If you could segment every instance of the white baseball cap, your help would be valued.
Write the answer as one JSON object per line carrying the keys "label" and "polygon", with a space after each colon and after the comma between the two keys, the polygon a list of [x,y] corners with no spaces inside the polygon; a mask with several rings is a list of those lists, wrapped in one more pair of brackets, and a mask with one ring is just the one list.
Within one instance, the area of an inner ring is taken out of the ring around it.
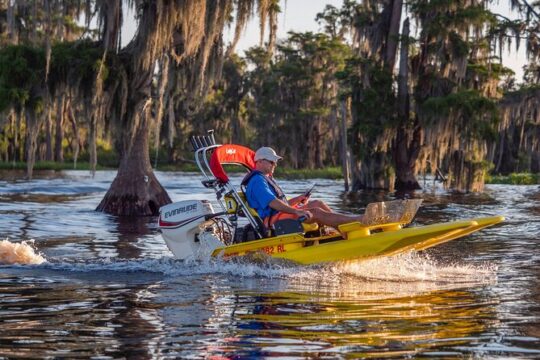
{"label": "white baseball cap", "polygon": [[263,160],[263,159],[275,162],[283,158],[279,156],[278,156],[274,149],[273,149],[269,147],[260,147],[256,152],[254,158],[255,161]]}

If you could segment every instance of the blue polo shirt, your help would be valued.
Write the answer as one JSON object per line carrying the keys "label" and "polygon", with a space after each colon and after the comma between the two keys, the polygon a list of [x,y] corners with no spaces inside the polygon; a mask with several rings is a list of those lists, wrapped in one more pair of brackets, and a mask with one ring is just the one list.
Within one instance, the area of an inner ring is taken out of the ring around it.
{"label": "blue polo shirt", "polygon": [[272,200],[277,199],[277,195],[272,188],[265,179],[263,174],[255,174],[249,181],[247,185],[246,194],[247,201],[250,207],[254,208],[258,213],[260,218],[263,219],[277,212],[272,209],[269,205]]}

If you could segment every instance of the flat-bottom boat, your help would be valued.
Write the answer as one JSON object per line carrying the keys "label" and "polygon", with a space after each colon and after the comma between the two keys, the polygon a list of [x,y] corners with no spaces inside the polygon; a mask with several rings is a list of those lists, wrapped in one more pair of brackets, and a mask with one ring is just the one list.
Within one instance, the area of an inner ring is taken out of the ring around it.
{"label": "flat-bottom boat", "polygon": [[[195,154],[195,160],[204,177],[202,183],[205,187],[214,189],[222,211],[215,212],[210,202],[205,200],[188,200],[170,204],[161,208],[158,226],[167,245],[177,259],[198,259],[210,257],[230,258],[257,253],[263,253],[271,257],[285,259],[301,264],[309,264],[371,258],[392,255],[413,250],[419,251],[465,236],[489,226],[502,222],[504,218],[500,216],[485,217],[414,227],[408,226],[414,217],[421,203],[419,199],[398,200],[368,204],[365,212],[363,223],[356,222],[340,225],[336,231],[320,228],[315,224],[306,224],[290,219],[277,222],[272,229],[265,228],[256,211],[248,206],[242,189],[238,190],[232,185],[222,165],[228,164],[241,165],[250,170],[254,168],[254,152],[242,146],[230,144],[218,145],[212,135],[191,138]],[[246,224],[242,224],[241,219],[245,219]]]}

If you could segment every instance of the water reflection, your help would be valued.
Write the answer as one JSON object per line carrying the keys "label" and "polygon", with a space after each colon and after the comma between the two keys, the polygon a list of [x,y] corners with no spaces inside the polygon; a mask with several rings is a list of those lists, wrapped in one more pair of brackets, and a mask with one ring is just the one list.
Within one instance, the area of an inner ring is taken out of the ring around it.
{"label": "water reflection", "polygon": [[[219,289],[209,306],[214,308],[214,314],[208,321],[208,326],[223,328],[223,324],[231,324],[225,337],[219,339],[201,353],[202,357],[217,356],[275,357],[284,356],[301,357],[306,353],[315,358],[334,358],[345,352],[350,356],[375,357],[392,355],[397,356],[412,355],[429,351],[434,348],[447,348],[450,352],[453,347],[479,340],[481,334],[498,323],[495,299],[485,296],[483,288],[469,289],[449,284],[417,282],[394,282],[366,281],[349,277],[337,283],[318,279],[313,283],[303,281],[287,283],[288,291],[262,292],[258,291],[239,291]],[[279,288],[284,285],[272,283]],[[448,288],[439,291],[439,287]]]}
{"label": "water reflection", "polygon": [[124,259],[139,258],[142,254],[142,250],[137,246],[141,238],[154,233],[150,228],[151,225],[156,222],[155,218],[149,217],[139,218],[135,217],[121,216],[115,218],[116,228],[113,233],[117,234],[117,240],[115,243],[118,257]]}
{"label": "water reflection", "polygon": [[[119,218],[94,211],[114,177],[115,172],[98,172],[94,179],[86,172],[71,171],[51,174],[29,181],[0,180],[0,240],[8,238],[14,243],[33,238],[48,262],[34,267],[0,267],[0,329],[0,357],[53,357],[208,358],[212,356],[236,358],[276,357],[299,358],[392,357],[424,356],[428,358],[495,357],[539,358],[540,354],[540,260],[538,186],[489,185],[486,195],[453,195],[432,187],[405,196],[425,199],[415,223],[423,224],[489,215],[502,215],[508,218],[504,224],[431,249],[427,255],[388,259],[377,262],[346,263],[319,267],[300,267],[277,263],[185,263],[174,261],[155,229],[154,219]],[[401,195],[382,192],[343,194],[341,182],[332,180],[282,181],[286,193],[298,194],[316,182],[314,197],[320,198],[339,210],[360,213],[369,202],[391,200]],[[174,200],[213,198],[213,192],[200,186],[198,174],[158,173],[159,178]]]}
{"label": "water reflection", "polygon": [[71,357],[112,356],[113,357],[152,358],[152,349],[151,342],[161,330],[157,310],[145,305],[151,297],[146,293],[150,290],[148,285],[105,284],[83,285],[76,283],[68,283],[54,275],[48,281],[28,275],[20,279],[8,276],[0,276],[1,308],[0,312],[2,332],[1,338],[0,356],[31,358],[39,354],[39,357]]}

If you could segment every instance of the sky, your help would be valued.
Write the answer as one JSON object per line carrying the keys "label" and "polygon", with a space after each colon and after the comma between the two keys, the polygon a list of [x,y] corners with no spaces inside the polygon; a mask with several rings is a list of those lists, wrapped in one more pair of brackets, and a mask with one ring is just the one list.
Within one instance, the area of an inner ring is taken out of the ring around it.
{"label": "sky", "polygon": [[[342,7],[343,0],[280,0],[280,4],[282,12],[278,17],[278,40],[286,38],[289,31],[304,32],[308,31],[317,32],[321,29],[315,19],[317,13],[322,12],[327,4],[333,5],[338,8]],[[260,36],[258,17],[254,17],[248,24],[246,29],[242,35],[237,47],[236,51],[243,55],[243,51],[252,46],[258,45]],[[511,52],[505,51],[503,54],[503,64],[516,72],[516,78],[520,83],[523,73],[522,68],[526,63],[524,47],[523,44],[518,52],[513,51]],[[492,11],[503,14],[508,17],[512,17],[508,4],[509,0],[500,0],[498,4],[495,4]],[[123,43],[127,43],[133,35],[135,26],[133,19],[126,21],[123,31]],[[225,41],[229,41],[233,38],[234,24],[229,31],[225,31]]]}
{"label": "sky", "polygon": [[[281,12],[278,16],[278,39],[282,39],[287,37],[287,32],[291,31],[300,32],[308,32],[306,31],[318,32],[321,28],[315,20],[317,13],[322,12],[327,4],[332,5],[338,8],[342,6],[343,0],[280,0]],[[251,20],[238,45],[237,51],[245,50],[251,46],[258,45],[260,36],[259,24],[258,17]]]}
{"label": "sky", "polygon": [[[288,31],[304,32],[309,31],[316,32],[321,30],[320,26],[315,20],[316,14],[323,11],[326,5],[329,4],[339,8],[342,6],[343,0],[280,0],[282,13],[278,16],[278,39],[286,38]],[[523,75],[522,67],[526,64],[524,47],[523,44],[518,52],[513,51],[510,53],[507,51],[503,52],[503,64],[516,72],[516,79],[520,82]],[[242,53],[251,46],[258,45],[260,36],[259,25],[258,19],[254,18],[248,25],[237,47],[236,51]],[[507,0],[500,0],[498,4],[495,4],[492,11],[509,16],[511,12],[509,8]],[[225,38],[232,39],[232,31]]]}

